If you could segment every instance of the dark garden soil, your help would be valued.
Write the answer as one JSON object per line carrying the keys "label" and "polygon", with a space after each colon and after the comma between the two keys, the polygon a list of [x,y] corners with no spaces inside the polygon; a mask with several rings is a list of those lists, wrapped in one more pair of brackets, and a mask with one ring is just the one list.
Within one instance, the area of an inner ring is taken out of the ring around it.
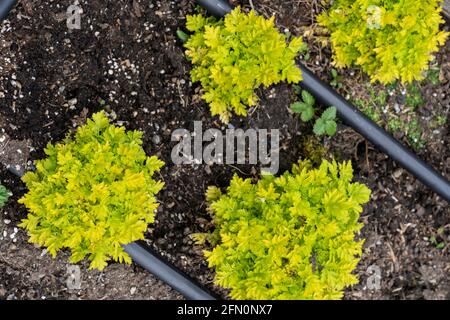
{"label": "dark garden soil", "polygon": [[[147,153],[159,156],[166,164],[159,175],[166,185],[157,197],[160,203],[155,225],[149,227],[147,239],[160,253],[188,274],[225,297],[227,293],[211,284],[214,276],[202,256],[202,247],[194,245],[189,235],[196,232],[204,232],[213,229],[204,200],[204,193],[208,185],[226,186],[234,173],[257,180],[260,169],[249,165],[223,166],[194,165],[174,166],[170,158],[175,142],[171,142],[171,131],[180,128],[193,129],[193,120],[202,120],[205,128],[275,128],[281,130],[281,171],[286,170],[301,157],[312,156],[309,125],[302,125],[287,109],[294,98],[292,87],[282,85],[257,91],[262,101],[257,109],[251,109],[247,118],[235,119],[226,127],[218,119],[210,116],[207,105],[201,100],[198,85],[189,82],[190,65],[184,56],[181,42],[176,38],[176,30],[183,27],[185,15],[194,12],[194,1],[119,0],[115,1],[85,0],[78,1],[83,9],[81,30],[68,31],[64,12],[73,1],[20,1],[8,20],[0,28],[0,181],[15,194],[2,210],[0,224],[0,299],[80,298],[85,299],[174,299],[182,297],[138,267],[112,264],[102,272],[87,271],[86,264],[81,265],[82,285],[80,290],[67,290],[67,252],[61,253],[53,261],[46,252],[27,243],[27,235],[14,227],[26,214],[25,208],[15,202],[26,190],[20,180],[5,169],[9,165],[19,172],[43,155],[43,149],[49,141],[57,142],[96,111],[106,110],[115,123],[144,131],[144,147]],[[438,197],[353,131],[342,124],[337,135],[320,141],[327,156],[353,161],[356,179],[369,185],[373,191],[372,199],[361,218],[365,225],[361,235],[366,238],[364,255],[357,270],[361,283],[345,291],[347,299],[450,299],[450,211],[447,203]],[[418,154],[450,179],[450,144],[449,125],[426,126],[437,115],[448,117],[450,106],[450,40],[437,56],[440,82],[436,86],[425,80],[419,87],[426,102],[416,110],[423,124],[426,145]],[[278,26],[296,35],[305,35],[310,47],[310,56],[306,64],[324,80],[331,81],[330,48],[319,43],[322,35],[320,28],[310,28],[315,14],[320,10],[317,1],[267,1],[240,1],[246,9],[253,5],[258,12],[267,16],[276,13]],[[366,87],[368,78],[356,70],[341,71],[342,93],[353,99],[370,99]],[[381,288],[370,290],[366,285],[371,282],[369,266],[381,268]],[[402,95],[400,89],[387,99],[387,108],[402,103]],[[407,138],[397,133],[397,137],[407,143]],[[409,121],[407,114],[401,121]]]}

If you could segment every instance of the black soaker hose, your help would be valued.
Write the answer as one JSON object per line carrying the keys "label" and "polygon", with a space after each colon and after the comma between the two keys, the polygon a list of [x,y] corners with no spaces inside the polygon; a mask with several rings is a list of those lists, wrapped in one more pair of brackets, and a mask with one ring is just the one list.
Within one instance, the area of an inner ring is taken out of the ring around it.
{"label": "black soaker hose", "polygon": [[16,4],[17,0],[0,0],[0,22],[4,20],[14,5]]}
{"label": "black soaker hose", "polygon": [[[450,182],[421,159],[366,116],[325,83],[316,76],[307,68],[300,63],[300,68],[302,72],[303,79],[300,84],[303,88],[313,94],[323,104],[327,106],[335,106],[339,116],[344,122],[355,130],[398,163],[444,199],[450,203]],[[226,0],[197,0],[197,3],[207,9],[210,14],[221,17],[233,9]]]}
{"label": "black soaker hose", "polygon": [[142,242],[135,242],[124,246],[124,250],[128,253],[135,263],[136,263],[176,290],[189,300],[217,300],[217,298],[198,285],[191,279],[186,276],[154,253],[152,249]]}
{"label": "black soaker hose", "polygon": [[201,0],[197,0],[197,3],[204,8],[211,14],[215,16],[220,18],[224,16],[228,13],[233,9],[231,5],[226,1],[220,1]]}

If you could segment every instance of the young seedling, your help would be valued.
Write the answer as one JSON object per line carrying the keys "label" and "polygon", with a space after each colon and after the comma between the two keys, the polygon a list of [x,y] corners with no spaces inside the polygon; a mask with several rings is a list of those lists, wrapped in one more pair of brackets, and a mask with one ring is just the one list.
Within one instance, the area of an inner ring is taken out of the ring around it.
{"label": "young seedling", "polygon": [[336,69],[332,68],[334,69],[331,69],[332,81],[330,82],[331,86],[332,86],[339,89],[342,87],[342,83],[340,82],[341,78],[341,77],[338,73]]}
{"label": "young seedling", "polygon": [[[301,90],[299,86],[294,86],[294,91],[297,95],[301,95],[302,100],[291,104],[290,109],[295,113],[300,114],[300,117],[303,122],[307,122],[313,119],[315,112],[315,99],[309,92],[305,90]],[[336,133],[336,107],[331,107],[324,111],[321,117],[316,120],[314,127],[314,133],[319,136],[322,135],[327,134],[331,136]]]}
{"label": "young seedling", "polygon": [[336,119],[336,107],[332,106],[325,110],[321,117],[317,120],[314,126],[313,130],[315,134],[320,136],[321,135],[328,134],[326,135],[333,136],[336,132],[337,128]]}
{"label": "young seedling", "polygon": [[315,101],[314,97],[308,92],[304,90],[301,92],[302,100],[304,101],[299,101],[292,104],[290,107],[293,112],[296,113],[300,114],[300,116],[301,120],[305,122],[309,121],[313,118],[315,111],[314,109]]}

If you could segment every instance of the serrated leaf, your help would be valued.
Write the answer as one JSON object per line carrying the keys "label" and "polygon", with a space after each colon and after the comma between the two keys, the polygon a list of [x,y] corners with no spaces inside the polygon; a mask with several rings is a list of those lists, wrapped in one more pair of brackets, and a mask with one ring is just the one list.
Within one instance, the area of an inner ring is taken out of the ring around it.
{"label": "serrated leaf", "polygon": [[309,121],[313,118],[314,114],[314,110],[313,106],[309,105],[308,105],[305,110],[301,113],[301,117],[302,121],[306,122]]}
{"label": "serrated leaf", "polygon": [[314,97],[308,92],[309,91],[303,90],[301,94],[302,94],[302,98],[305,103],[311,106],[314,106],[315,102],[315,101]]}
{"label": "serrated leaf", "polygon": [[313,132],[317,135],[323,135],[325,132],[325,122],[322,118],[318,118],[320,119],[317,119],[313,128]]}
{"label": "serrated leaf", "polygon": [[336,122],[332,121],[328,121],[326,125],[326,131],[327,135],[332,136],[336,133],[337,127],[337,126]]}
{"label": "serrated leaf", "polygon": [[337,111],[336,107],[332,106],[332,107],[327,108],[323,113],[321,117],[323,120],[328,121],[334,121],[336,119],[336,115]]}
{"label": "serrated leaf", "polygon": [[291,104],[290,108],[293,112],[297,113],[301,113],[308,108],[308,105],[302,102],[296,102],[292,104]]}

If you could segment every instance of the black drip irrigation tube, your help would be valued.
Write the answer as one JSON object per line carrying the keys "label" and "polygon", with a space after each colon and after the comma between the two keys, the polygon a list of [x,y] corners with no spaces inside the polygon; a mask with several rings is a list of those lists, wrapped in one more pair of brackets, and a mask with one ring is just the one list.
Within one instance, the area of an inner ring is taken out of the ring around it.
{"label": "black drip irrigation tube", "polygon": [[[367,117],[335,91],[327,84],[322,81],[316,76],[304,65],[300,64],[303,79],[299,85],[312,94],[323,104],[327,106],[335,106],[337,110],[338,115],[344,122],[371,142],[379,149],[389,156],[427,186],[439,195],[450,204],[450,182],[430,166],[379,126]],[[222,17],[233,9],[226,0],[197,0],[197,3],[205,8],[211,14],[218,17]]]}
{"label": "black drip irrigation tube", "polygon": [[135,242],[124,246],[124,250],[128,253],[135,263],[139,265],[176,290],[189,300],[217,300],[217,298],[213,295],[197,284],[191,279],[157,255],[153,251],[149,246],[142,242]]}
{"label": "black drip irrigation tube", "polygon": [[[372,121],[365,116],[331,88],[317,77],[303,65],[299,65],[303,75],[301,86],[315,96],[324,105],[335,106],[341,119],[401,165],[450,203],[450,183],[441,175],[434,170],[426,163],[419,158]],[[124,250],[128,253],[135,263],[139,265],[176,290],[188,299],[195,300],[215,300],[219,298],[210,293],[154,252],[149,246],[142,242],[135,242],[124,246]],[[198,4],[202,6],[215,16],[222,17],[231,11],[232,7],[225,0],[197,0]],[[15,0],[0,0],[0,21],[2,21],[16,2]],[[10,171],[19,176],[22,174],[11,167]]]}
{"label": "black drip irrigation tube", "polygon": [[0,22],[4,20],[14,5],[16,4],[17,0],[0,0]]}

